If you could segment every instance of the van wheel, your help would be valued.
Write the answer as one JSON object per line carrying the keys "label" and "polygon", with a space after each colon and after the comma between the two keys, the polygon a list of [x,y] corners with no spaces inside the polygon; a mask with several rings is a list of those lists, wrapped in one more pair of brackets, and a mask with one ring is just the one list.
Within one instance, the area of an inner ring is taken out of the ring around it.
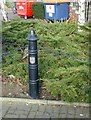
{"label": "van wheel", "polygon": [[24,16],[25,21],[27,18],[27,16]]}
{"label": "van wheel", "polygon": [[35,17],[33,14],[32,18],[34,19]]}

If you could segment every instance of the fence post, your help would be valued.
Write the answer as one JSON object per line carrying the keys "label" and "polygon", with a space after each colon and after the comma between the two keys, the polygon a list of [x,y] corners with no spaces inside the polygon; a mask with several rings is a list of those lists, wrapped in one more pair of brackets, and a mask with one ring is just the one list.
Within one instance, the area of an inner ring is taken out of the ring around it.
{"label": "fence post", "polygon": [[38,76],[38,59],[37,55],[38,57],[37,53],[38,55],[37,47],[37,43],[38,37],[35,32],[34,30],[31,30],[29,35],[28,35],[26,39],[29,41],[28,48],[28,57],[29,71],[29,95],[33,98],[35,99],[38,98],[39,89]]}

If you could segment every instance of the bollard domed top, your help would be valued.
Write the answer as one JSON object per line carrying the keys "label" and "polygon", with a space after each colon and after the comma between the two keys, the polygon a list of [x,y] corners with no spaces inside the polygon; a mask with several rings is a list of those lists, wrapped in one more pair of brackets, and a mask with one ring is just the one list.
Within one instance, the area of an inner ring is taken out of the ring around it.
{"label": "bollard domed top", "polygon": [[39,39],[34,30],[32,30],[34,29],[30,30],[30,35],[29,33],[26,39],[30,41],[35,41]]}

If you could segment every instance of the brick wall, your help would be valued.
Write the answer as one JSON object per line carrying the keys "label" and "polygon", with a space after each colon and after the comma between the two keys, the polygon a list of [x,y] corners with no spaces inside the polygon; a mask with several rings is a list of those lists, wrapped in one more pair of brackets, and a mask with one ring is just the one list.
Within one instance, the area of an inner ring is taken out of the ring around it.
{"label": "brick wall", "polygon": [[69,19],[70,21],[74,20],[78,21],[78,15],[76,10],[73,6],[69,6]]}

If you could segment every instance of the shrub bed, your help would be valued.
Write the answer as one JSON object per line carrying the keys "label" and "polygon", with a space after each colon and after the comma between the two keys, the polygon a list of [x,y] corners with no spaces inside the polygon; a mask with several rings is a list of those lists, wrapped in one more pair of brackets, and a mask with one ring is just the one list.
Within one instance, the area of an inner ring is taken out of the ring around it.
{"label": "shrub bed", "polygon": [[83,32],[78,32],[77,27],[77,23],[71,22],[72,23],[64,22],[59,23],[55,21],[53,22],[55,23],[47,23],[31,20],[16,19],[7,22],[3,22],[2,33],[3,36],[2,41],[2,52],[6,52],[11,51],[19,47],[19,51],[6,55],[3,55],[2,60],[3,69],[2,67],[3,75],[7,76],[9,75],[13,75],[17,78],[21,78],[23,82],[28,82],[28,69],[27,58],[23,59],[21,58],[24,56],[25,52],[25,48],[27,48],[28,42],[27,44],[26,38],[29,33],[31,27],[32,28],[36,31],[36,32],[40,39],[38,41],[38,45],[42,48],[38,50],[39,72],[39,79],[43,81],[45,85],[49,92],[51,92],[53,96],[57,97],[59,96],[61,100],[63,100],[69,102],[89,102],[90,95],[91,91],[91,88],[89,84],[89,65],[86,59],[88,59],[88,48],[89,44],[88,37],[90,40],[89,35],[89,30],[84,29]]}

